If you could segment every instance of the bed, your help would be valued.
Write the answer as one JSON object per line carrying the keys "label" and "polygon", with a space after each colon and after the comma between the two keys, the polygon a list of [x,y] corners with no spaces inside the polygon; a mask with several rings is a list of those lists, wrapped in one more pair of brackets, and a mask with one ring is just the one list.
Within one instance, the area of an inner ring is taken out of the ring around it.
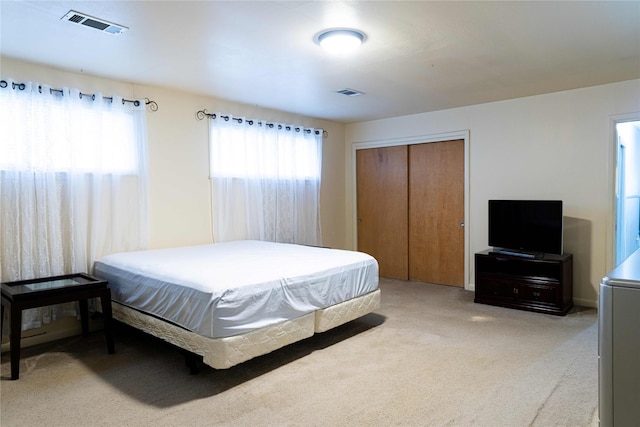
{"label": "bed", "polygon": [[[94,264],[94,276],[109,281],[112,294],[113,318],[164,340],[202,358],[204,363],[216,369],[225,369],[343,324],[372,312],[380,307],[380,291],[378,287],[378,264],[374,258],[361,252],[261,241],[244,240],[213,244],[112,254],[98,259]],[[190,361],[192,371],[197,370]]]}

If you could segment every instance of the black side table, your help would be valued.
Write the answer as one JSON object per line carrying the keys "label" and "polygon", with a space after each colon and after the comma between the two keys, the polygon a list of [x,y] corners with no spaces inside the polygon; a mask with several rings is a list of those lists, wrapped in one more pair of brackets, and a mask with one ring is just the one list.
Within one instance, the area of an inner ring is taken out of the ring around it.
{"label": "black side table", "polygon": [[[81,317],[82,332],[85,337],[88,333],[88,299],[99,297],[101,302],[108,353],[111,354],[115,353],[114,337],[112,326],[111,294],[108,282],[83,273],[36,279],[1,283],[1,293],[2,319],[4,319],[4,312],[5,306],[9,309],[10,317],[10,345],[11,379],[16,381],[19,377],[19,370],[22,317],[22,310],[74,301],[79,301]],[[0,326],[0,342],[2,332]]]}

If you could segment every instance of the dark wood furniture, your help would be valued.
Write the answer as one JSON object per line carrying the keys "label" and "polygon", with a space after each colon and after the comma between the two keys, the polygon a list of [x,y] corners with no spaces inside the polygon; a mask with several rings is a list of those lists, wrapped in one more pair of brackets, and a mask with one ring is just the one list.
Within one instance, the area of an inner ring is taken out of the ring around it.
{"label": "dark wood furniture", "polygon": [[101,302],[108,353],[112,355],[115,351],[114,338],[112,327],[112,314],[110,289],[107,281],[101,280],[82,273],[36,279],[2,283],[1,290],[2,318],[4,318],[5,306],[9,309],[10,333],[11,380],[19,379],[19,370],[22,310],[67,302],[79,301],[81,317],[82,332],[85,337],[88,333],[88,299],[100,297]]}
{"label": "dark wood furniture", "polygon": [[498,253],[489,249],[475,254],[475,302],[557,315],[566,315],[573,305],[572,298],[572,254],[561,255],[545,254],[539,258],[526,258]]}

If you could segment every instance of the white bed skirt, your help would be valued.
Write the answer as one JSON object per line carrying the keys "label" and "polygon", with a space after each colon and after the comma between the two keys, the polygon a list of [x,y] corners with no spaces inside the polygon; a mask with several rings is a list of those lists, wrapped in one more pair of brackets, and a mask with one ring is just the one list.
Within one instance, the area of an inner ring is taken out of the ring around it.
{"label": "white bed skirt", "polygon": [[380,289],[363,295],[304,315],[300,317],[238,335],[219,338],[208,338],[130,308],[113,301],[113,318],[191,352],[202,356],[204,363],[216,369],[226,369],[255,357],[266,354],[290,344],[310,337],[315,333],[323,332],[370,313],[380,307]]}

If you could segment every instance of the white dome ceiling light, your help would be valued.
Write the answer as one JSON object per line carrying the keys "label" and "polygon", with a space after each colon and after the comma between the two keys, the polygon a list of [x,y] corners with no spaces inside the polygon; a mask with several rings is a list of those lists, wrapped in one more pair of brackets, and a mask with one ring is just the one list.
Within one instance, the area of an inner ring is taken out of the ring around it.
{"label": "white dome ceiling light", "polygon": [[314,38],[317,43],[326,50],[331,53],[340,54],[345,54],[351,52],[361,45],[366,40],[366,36],[363,32],[353,29],[339,28],[337,29],[331,29],[322,31]]}

